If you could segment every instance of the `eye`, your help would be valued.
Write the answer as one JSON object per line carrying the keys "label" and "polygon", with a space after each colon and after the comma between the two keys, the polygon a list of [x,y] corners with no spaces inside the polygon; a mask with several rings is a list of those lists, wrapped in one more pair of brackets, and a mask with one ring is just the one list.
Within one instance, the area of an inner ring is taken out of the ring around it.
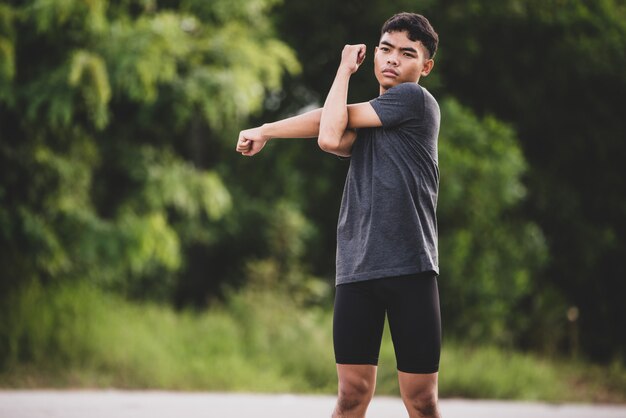
{"label": "eye", "polygon": [[389,50],[389,48],[385,46],[381,46],[383,47],[379,47],[380,50],[384,52],[388,52]]}

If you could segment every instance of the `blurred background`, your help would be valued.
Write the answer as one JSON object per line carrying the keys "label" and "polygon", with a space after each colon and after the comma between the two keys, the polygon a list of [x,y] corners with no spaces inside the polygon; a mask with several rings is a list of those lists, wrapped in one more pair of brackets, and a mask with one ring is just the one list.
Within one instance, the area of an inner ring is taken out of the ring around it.
{"label": "blurred background", "polygon": [[[0,2],[0,387],[102,387],[333,393],[336,389],[331,333],[336,221],[348,163],[320,151],[315,140],[274,140],[255,158],[243,158],[233,150],[239,130],[320,107],[332,82],[344,43],[367,43],[369,57],[350,83],[350,102],[367,101],[379,94],[371,59],[384,21],[399,10],[425,14],[441,37],[435,70],[420,82],[435,95],[441,105],[439,226],[444,349],[441,368],[441,396],[626,402],[626,192],[624,162],[626,155],[626,2],[619,0],[283,0],[18,0]],[[386,334],[381,356],[378,392],[397,395],[393,352]]]}

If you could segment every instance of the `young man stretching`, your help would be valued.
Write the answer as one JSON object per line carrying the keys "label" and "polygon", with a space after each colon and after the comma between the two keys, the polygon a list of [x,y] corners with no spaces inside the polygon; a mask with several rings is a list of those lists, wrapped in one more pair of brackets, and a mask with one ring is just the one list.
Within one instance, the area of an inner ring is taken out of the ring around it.
{"label": "young man stretching", "polygon": [[437,284],[438,266],[436,209],[439,179],[437,142],[440,120],[439,106],[433,96],[418,84],[420,77],[428,75],[433,67],[439,37],[425,17],[411,13],[400,13],[390,18],[382,27],[380,41],[375,50],[375,74],[380,86],[380,95],[369,102],[347,105],[348,82],[365,58],[366,45],[345,45],[341,62],[323,108],[290,118],[240,132],[236,150],[246,156],[257,154],[269,139],[318,137],[318,145],[326,152],[351,158],[343,195],[337,230],[336,290],[333,329],[335,354],[339,384],[338,398],[333,417],[364,417],[375,388],[377,364],[385,318],[387,314],[395,350],[401,395],[410,417],[440,417],[437,404],[437,385],[441,338],[439,299]]}

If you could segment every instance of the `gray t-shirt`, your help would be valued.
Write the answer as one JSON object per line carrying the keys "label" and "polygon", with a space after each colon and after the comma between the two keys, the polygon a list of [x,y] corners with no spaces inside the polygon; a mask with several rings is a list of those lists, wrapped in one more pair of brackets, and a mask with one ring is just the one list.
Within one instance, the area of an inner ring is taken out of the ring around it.
{"label": "gray t-shirt", "polygon": [[340,284],[429,271],[439,274],[438,259],[436,210],[439,180],[437,141],[440,123],[440,111],[437,102],[427,90],[415,83],[403,83],[392,88],[370,102],[384,126],[377,128],[359,129],[353,147],[339,215],[337,235],[336,284]]}

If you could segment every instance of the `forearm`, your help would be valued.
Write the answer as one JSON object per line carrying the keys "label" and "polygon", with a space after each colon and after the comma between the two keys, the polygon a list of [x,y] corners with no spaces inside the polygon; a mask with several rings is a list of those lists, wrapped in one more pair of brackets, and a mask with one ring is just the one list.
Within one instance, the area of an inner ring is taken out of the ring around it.
{"label": "forearm", "polygon": [[318,109],[296,116],[271,123],[265,124],[259,127],[248,129],[240,132],[236,147],[236,151],[245,156],[251,156],[260,152],[268,141],[273,138],[308,138],[318,136],[322,109]]}
{"label": "forearm", "polygon": [[319,132],[322,109],[316,109],[303,114],[274,122],[265,124],[261,127],[263,134],[270,138],[308,138],[317,137]]}
{"label": "forearm", "polygon": [[321,148],[327,152],[331,152],[335,151],[341,147],[341,143],[348,124],[347,98],[349,82],[351,73],[340,67],[335,78],[327,97],[321,113],[318,142]]}

